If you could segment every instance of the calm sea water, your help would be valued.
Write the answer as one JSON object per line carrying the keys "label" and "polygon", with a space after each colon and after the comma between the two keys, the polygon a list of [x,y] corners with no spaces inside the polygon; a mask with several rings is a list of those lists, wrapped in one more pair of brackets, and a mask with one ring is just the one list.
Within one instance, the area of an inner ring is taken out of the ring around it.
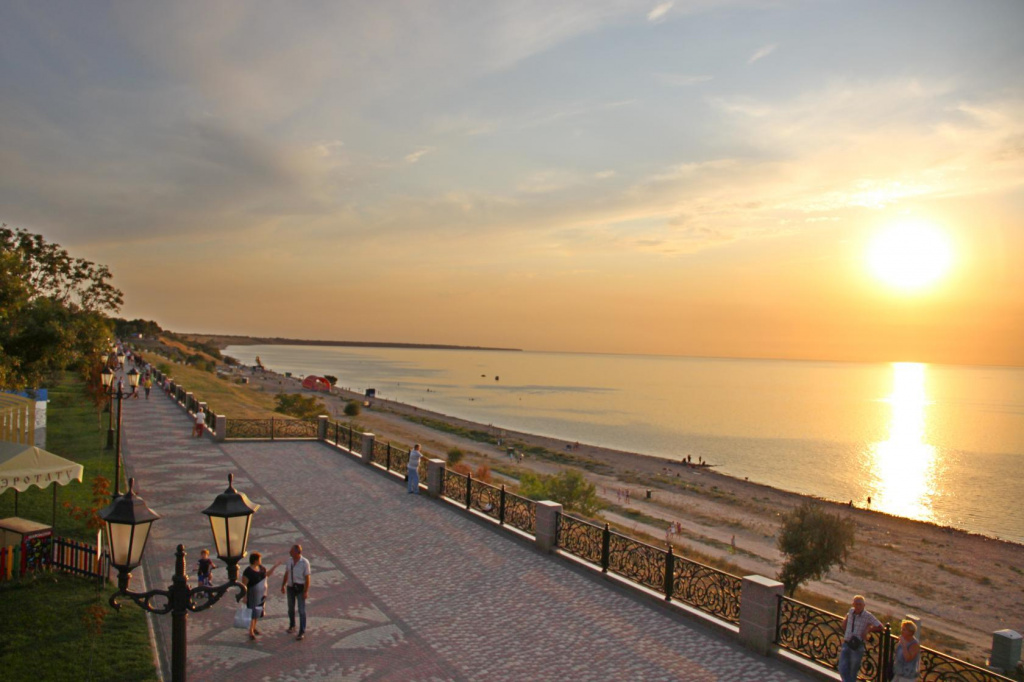
{"label": "calm sea water", "polygon": [[258,355],[267,368],[300,376],[329,374],[339,377],[339,385],[361,391],[372,386],[380,396],[484,424],[670,458],[703,457],[722,472],[799,493],[864,504],[870,495],[874,509],[1024,543],[1024,369],[913,364],[863,364],[525,352],[340,348],[292,346],[235,346],[224,352],[249,365]]}

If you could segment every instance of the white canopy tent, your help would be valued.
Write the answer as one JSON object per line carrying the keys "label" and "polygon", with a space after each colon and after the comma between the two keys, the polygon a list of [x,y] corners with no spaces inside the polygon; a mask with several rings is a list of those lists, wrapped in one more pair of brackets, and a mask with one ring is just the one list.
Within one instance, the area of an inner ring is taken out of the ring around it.
{"label": "white canopy tent", "polygon": [[15,517],[18,512],[18,494],[34,485],[42,489],[54,484],[54,498],[53,513],[55,522],[57,485],[66,485],[72,481],[82,481],[84,470],[82,465],[31,445],[22,443],[0,442],[0,495],[9,488],[13,488],[15,496]]}

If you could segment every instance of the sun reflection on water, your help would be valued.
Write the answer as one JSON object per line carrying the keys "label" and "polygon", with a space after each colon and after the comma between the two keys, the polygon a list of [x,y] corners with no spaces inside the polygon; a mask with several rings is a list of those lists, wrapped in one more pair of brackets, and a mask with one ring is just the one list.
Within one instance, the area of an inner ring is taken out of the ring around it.
{"label": "sun reflection on water", "polygon": [[893,363],[893,392],[884,400],[892,406],[888,440],[870,445],[875,494],[873,508],[890,514],[923,520],[933,520],[932,500],[936,465],[936,448],[926,442],[926,421],[929,402],[926,387],[927,365],[918,363]]}

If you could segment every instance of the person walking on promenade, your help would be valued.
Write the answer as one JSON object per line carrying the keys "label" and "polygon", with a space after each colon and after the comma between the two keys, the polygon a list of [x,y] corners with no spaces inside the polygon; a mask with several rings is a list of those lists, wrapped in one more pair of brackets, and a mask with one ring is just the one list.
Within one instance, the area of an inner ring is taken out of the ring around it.
{"label": "person walking on promenade", "polygon": [[852,606],[843,621],[844,638],[838,661],[838,670],[843,682],[856,682],[861,665],[866,644],[865,639],[867,634],[871,632],[882,632],[884,628],[878,619],[872,614],[865,610],[866,600],[862,595],[856,595],[852,602]]}
{"label": "person walking on promenade", "polygon": [[275,564],[269,571],[261,563],[262,554],[258,552],[252,552],[249,558],[250,566],[243,571],[242,581],[247,590],[246,597],[246,607],[252,610],[249,628],[249,640],[255,640],[257,635],[261,634],[257,627],[258,619],[264,615],[267,580],[279,564]]}
{"label": "person walking on promenade", "polygon": [[196,413],[195,418],[192,436],[195,437],[202,437],[205,424],[206,416],[205,412],[201,406]]}
{"label": "person walking on promenade", "polygon": [[901,634],[894,653],[892,682],[914,682],[918,679],[921,655],[920,641],[916,638],[916,624],[910,620],[903,620],[901,624]]}
{"label": "person walking on promenade", "polygon": [[410,494],[419,494],[419,478],[418,469],[422,455],[420,448],[420,444],[416,443],[409,455],[407,471],[407,492]]}
{"label": "person walking on promenade", "polygon": [[212,570],[216,567],[213,562],[209,557],[209,549],[203,549],[200,553],[200,558],[197,564],[198,569],[197,573],[199,585],[212,587]]}
{"label": "person walking on promenade", "polygon": [[302,554],[302,545],[294,544],[290,551],[290,556],[285,565],[285,573],[281,588],[281,593],[287,593],[287,609],[289,620],[288,634],[295,631],[295,618],[296,602],[298,602],[299,620],[299,629],[296,640],[300,641],[304,639],[307,621],[306,606],[310,584],[310,563]]}
{"label": "person walking on promenade", "polygon": [[152,386],[152,382],[148,374],[143,385],[146,399],[149,399]]}

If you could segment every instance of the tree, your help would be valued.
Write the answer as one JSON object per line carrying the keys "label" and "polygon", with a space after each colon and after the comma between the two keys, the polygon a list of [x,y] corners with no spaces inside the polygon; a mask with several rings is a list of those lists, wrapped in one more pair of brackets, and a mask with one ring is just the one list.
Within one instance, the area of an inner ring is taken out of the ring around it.
{"label": "tree", "polygon": [[48,243],[43,237],[2,225],[0,229],[0,388],[21,388],[36,385],[50,372],[73,368],[87,374],[92,366],[99,364],[112,332],[105,313],[117,311],[123,301],[122,293],[110,284],[111,272],[105,267],[71,255],[57,244]]}
{"label": "tree", "polygon": [[588,482],[580,472],[572,470],[564,470],[553,476],[538,475],[528,472],[523,473],[520,480],[520,494],[535,500],[547,499],[560,503],[568,511],[575,511],[585,515],[593,515],[598,509],[600,505],[596,492],[596,486]]}
{"label": "tree", "polygon": [[448,449],[447,458],[447,463],[452,466],[462,461],[464,457],[464,452],[460,448],[455,447]]}
{"label": "tree", "polygon": [[276,406],[276,411],[291,416],[302,419],[314,419],[321,415],[326,414],[327,410],[321,401],[317,398],[313,396],[304,396],[301,394],[279,394],[275,396]]}
{"label": "tree", "polygon": [[329,382],[332,387],[336,385],[338,380],[338,377],[331,375],[324,374],[323,377],[325,379]]}
{"label": "tree", "polygon": [[344,414],[349,417],[354,417],[358,416],[361,412],[361,407],[359,403],[355,400],[351,400],[346,403],[344,410]]}
{"label": "tree", "polygon": [[827,576],[831,568],[837,564],[842,569],[855,540],[855,524],[852,520],[843,518],[837,513],[830,513],[814,502],[807,501],[784,516],[782,528],[778,540],[778,548],[787,557],[778,578],[784,585],[788,595],[792,597],[799,585],[809,580],[820,580]]}

